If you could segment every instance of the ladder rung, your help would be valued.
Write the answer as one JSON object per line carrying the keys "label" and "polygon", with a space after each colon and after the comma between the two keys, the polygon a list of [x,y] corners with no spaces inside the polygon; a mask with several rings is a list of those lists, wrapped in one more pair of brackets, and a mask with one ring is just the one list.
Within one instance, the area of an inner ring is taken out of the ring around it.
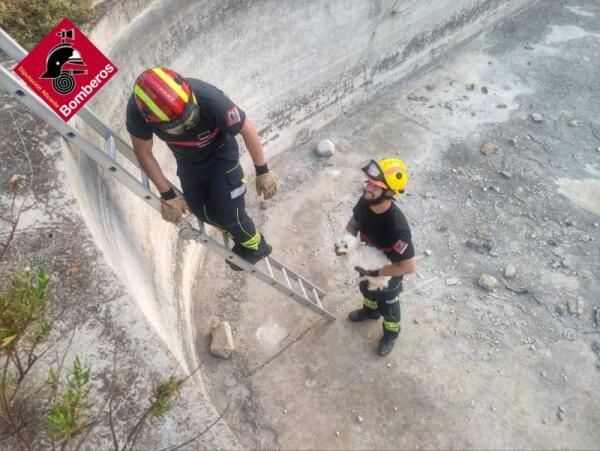
{"label": "ladder rung", "polygon": [[141,180],[142,184],[146,189],[150,189],[149,182],[149,180],[146,174],[142,169],[141,172]]}
{"label": "ladder rung", "polygon": [[303,282],[301,278],[299,278],[297,279],[300,287],[305,298],[308,299],[308,296],[305,288],[303,284]]}
{"label": "ladder rung", "polygon": [[292,287],[289,279],[285,268],[281,268],[281,269],[283,276],[288,288],[292,289]]}
{"label": "ladder rung", "polygon": [[320,308],[324,308],[323,307],[320,300],[317,290],[314,288],[312,288],[313,294],[315,298],[316,303]]}
{"label": "ladder rung", "polygon": [[270,276],[272,277],[270,278],[274,278],[273,270],[272,270],[270,262],[268,257],[267,256],[264,260]]}
{"label": "ladder rung", "polygon": [[116,158],[116,152],[115,141],[114,136],[110,135],[106,138],[107,151],[108,155],[111,159],[111,160],[115,160]]}

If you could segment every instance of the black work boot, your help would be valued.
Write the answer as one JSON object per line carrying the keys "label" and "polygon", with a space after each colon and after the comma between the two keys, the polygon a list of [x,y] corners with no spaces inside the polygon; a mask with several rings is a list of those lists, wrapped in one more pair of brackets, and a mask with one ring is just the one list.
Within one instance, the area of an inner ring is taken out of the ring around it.
{"label": "black work boot", "polygon": [[387,335],[384,335],[381,339],[378,346],[377,353],[381,356],[387,356],[392,350],[394,346],[396,337],[391,336]]}
{"label": "black work boot", "polygon": [[[261,234],[261,240],[259,246],[257,250],[253,250],[245,248],[238,243],[235,243],[231,250],[231,251],[250,263],[254,265],[259,261],[265,257],[271,254],[273,248],[269,245]],[[243,271],[243,269],[234,264],[227,259],[226,262],[233,270],[238,271]]]}
{"label": "black work boot", "polygon": [[361,322],[365,320],[370,319],[374,320],[379,319],[381,315],[375,310],[363,308],[358,309],[353,311],[348,314],[348,319],[353,322]]}

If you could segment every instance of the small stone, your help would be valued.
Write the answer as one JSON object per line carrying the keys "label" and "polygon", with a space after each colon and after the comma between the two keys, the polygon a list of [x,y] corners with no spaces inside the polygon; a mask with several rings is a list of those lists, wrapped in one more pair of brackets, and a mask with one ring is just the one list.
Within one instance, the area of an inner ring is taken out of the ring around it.
{"label": "small stone", "polygon": [[429,99],[421,93],[417,92],[415,92],[407,95],[407,99],[409,100],[416,101],[427,102]]}
{"label": "small stone", "polygon": [[413,319],[413,323],[415,324],[419,324],[418,320],[417,319]]}
{"label": "small stone", "polygon": [[446,285],[448,286],[452,286],[460,284],[460,280],[456,278],[447,278],[445,281]]}
{"label": "small stone", "polygon": [[516,274],[516,268],[514,264],[510,263],[506,265],[504,269],[504,277],[508,279],[513,278]]}
{"label": "small stone", "polygon": [[474,409],[475,405],[475,401],[473,399],[470,404],[470,408],[473,409]]}
{"label": "small stone", "polygon": [[563,412],[559,411],[557,413],[557,417],[560,421],[564,421]]}
{"label": "small stone", "polygon": [[560,316],[562,316],[564,313],[564,306],[560,304],[556,306],[554,310],[555,310],[555,314],[556,313]]}
{"label": "small stone", "polygon": [[593,226],[596,228],[600,227],[600,224],[598,223],[593,223]]}
{"label": "small stone", "polygon": [[399,407],[395,406],[393,408],[395,412],[398,412],[398,408]]}
{"label": "small stone", "polygon": [[576,223],[573,219],[569,218],[568,217],[565,221],[565,225],[568,226],[575,226],[576,224]]}
{"label": "small stone", "polygon": [[468,90],[471,91],[475,89],[475,85],[476,84],[472,83],[466,86],[467,91]]}
{"label": "small stone", "polygon": [[507,107],[508,106],[504,103],[499,103],[498,105],[497,103],[497,108],[502,109],[506,109]]}
{"label": "small stone", "polygon": [[340,432],[339,431],[335,431],[335,435],[339,437],[340,436]]}
{"label": "small stone", "polygon": [[448,225],[442,225],[438,227],[438,232],[444,232],[448,230]]}
{"label": "small stone", "polygon": [[542,377],[546,378],[547,374],[545,371],[543,371],[540,373]]}
{"label": "small stone", "polygon": [[288,412],[287,408],[286,410],[285,408],[283,411],[284,414],[287,414]]}
{"label": "small stone", "polygon": [[498,280],[494,277],[488,274],[483,273],[478,280],[478,282],[479,286],[485,289],[490,292],[495,290],[495,289],[498,285]]}
{"label": "small stone", "polygon": [[562,413],[565,413],[565,409],[561,406],[558,406],[558,411]]}
{"label": "small stone", "polygon": [[214,355],[223,358],[229,358],[235,348],[230,324],[226,321],[223,321],[211,328],[211,338],[210,352]]}
{"label": "small stone", "polygon": [[488,155],[495,153],[499,150],[498,146],[492,143],[487,142],[483,145],[480,150],[483,154]]}
{"label": "small stone", "polygon": [[433,91],[436,87],[435,85],[428,85],[430,84],[426,85],[426,89],[429,91]]}
{"label": "small stone", "polygon": [[531,116],[531,118],[534,122],[539,123],[543,122],[544,120],[544,118],[542,114],[538,113],[532,113]]}
{"label": "small stone", "polygon": [[430,257],[430,255],[431,257],[433,253],[431,249],[426,249],[424,252],[426,256]]}
{"label": "small stone", "polygon": [[390,368],[392,366],[391,363],[386,363],[386,367]]}
{"label": "small stone", "polygon": [[329,140],[321,140],[318,144],[315,150],[316,154],[321,157],[330,157],[334,155],[335,153],[335,145]]}
{"label": "small stone", "polygon": [[567,304],[568,309],[570,314],[575,315],[580,315],[582,314],[585,302],[584,303],[583,299],[578,298],[576,299],[570,299]]}
{"label": "small stone", "polygon": [[577,127],[581,124],[580,123],[577,119],[573,119],[569,121],[568,124],[571,127]]}
{"label": "small stone", "polygon": [[495,412],[498,410],[493,406],[491,406],[490,409],[491,411]]}
{"label": "small stone", "polygon": [[489,240],[472,238],[465,242],[465,245],[470,248],[479,253],[484,254],[492,252],[493,247]]}
{"label": "small stone", "polygon": [[488,88],[485,86],[484,85],[481,89],[481,92],[484,94],[488,94]]}
{"label": "small stone", "polygon": [[489,240],[493,239],[492,238],[490,232],[486,229],[482,227],[477,227],[475,230],[475,236],[480,239]]}
{"label": "small stone", "polygon": [[500,174],[504,177],[508,179],[512,178],[512,172],[508,171],[501,171]]}
{"label": "small stone", "polygon": [[543,424],[547,424],[548,421],[545,417],[542,421]]}
{"label": "small stone", "polygon": [[518,143],[518,137],[514,136],[516,137],[510,138],[508,140],[509,144],[513,145],[511,146],[516,146]]}
{"label": "small stone", "polygon": [[361,424],[364,422],[364,418],[363,417],[359,415],[358,417],[357,415],[357,421],[360,425]]}

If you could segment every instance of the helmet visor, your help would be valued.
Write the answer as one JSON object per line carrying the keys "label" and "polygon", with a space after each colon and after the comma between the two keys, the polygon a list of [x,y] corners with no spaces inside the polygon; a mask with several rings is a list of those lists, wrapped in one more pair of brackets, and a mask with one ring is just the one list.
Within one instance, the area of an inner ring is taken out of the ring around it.
{"label": "helmet visor", "polygon": [[385,190],[390,190],[390,189],[385,180],[384,173],[379,166],[376,161],[372,160],[366,166],[361,169],[375,185]]}
{"label": "helmet visor", "polygon": [[195,126],[199,115],[199,108],[194,97],[186,105],[184,114],[180,117],[170,122],[164,124],[160,126],[161,130],[166,133],[172,135],[181,135],[186,130]]}

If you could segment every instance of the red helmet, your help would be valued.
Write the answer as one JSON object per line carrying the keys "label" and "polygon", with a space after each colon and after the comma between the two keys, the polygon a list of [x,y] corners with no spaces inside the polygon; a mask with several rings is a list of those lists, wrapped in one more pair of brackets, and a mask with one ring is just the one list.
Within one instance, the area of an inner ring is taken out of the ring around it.
{"label": "red helmet", "polygon": [[137,108],[147,122],[151,123],[160,124],[165,128],[171,128],[183,123],[197,106],[190,84],[186,79],[174,71],[166,68],[154,67],[145,71],[137,78],[134,88],[134,96]]}

